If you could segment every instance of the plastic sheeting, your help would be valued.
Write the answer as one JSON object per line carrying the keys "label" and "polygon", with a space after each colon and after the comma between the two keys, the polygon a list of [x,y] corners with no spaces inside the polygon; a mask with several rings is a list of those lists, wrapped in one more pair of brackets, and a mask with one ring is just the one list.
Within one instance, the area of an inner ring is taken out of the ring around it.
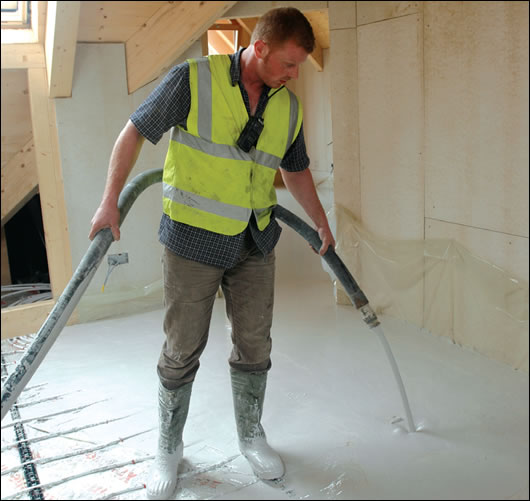
{"label": "plastic sheeting", "polygon": [[163,281],[160,279],[145,286],[116,289],[112,286],[112,275],[109,280],[109,284],[103,292],[92,294],[85,294],[80,301],[77,309],[78,319],[81,323],[116,317],[158,309],[163,307]]}
{"label": "plastic sheeting", "polygon": [[[388,241],[376,238],[358,223],[350,212],[338,206],[330,217],[335,219],[338,229],[336,250],[364,292],[376,314],[385,313],[427,329],[434,334],[448,337],[456,344],[470,348],[488,357],[528,372],[528,284],[517,279],[493,264],[472,253],[454,240],[444,239],[400,241]],[[341,304],[352,304],[341,288],[340,284],[334,279],[337,301]]]}

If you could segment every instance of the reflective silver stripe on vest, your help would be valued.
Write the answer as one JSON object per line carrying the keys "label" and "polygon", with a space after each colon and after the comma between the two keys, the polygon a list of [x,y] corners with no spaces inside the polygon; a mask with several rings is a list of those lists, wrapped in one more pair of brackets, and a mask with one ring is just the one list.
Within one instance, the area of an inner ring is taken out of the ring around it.
{"label": "reflective silver stripe on vest", "polygon": [[212,141],[212,97],[211,72],[209,62],[207,59],[197,60],[198,93],[198,131],[199,135],[209,141]]}
{"label": "reflective silver stripe on vest", "polygon": [[178,189],[164,182],[163,187],[163,196],[177,203],[209,213],[235,220],[246,222],[250,219],[251,209],[249,209],[213,200],[193,193]]}
{"label": "reflective silver stripe on vest", "polygon": [[216,157],[230,159],[246,161],[252,161],[269,168],[276,169],[280,166],[281,159],[277,156],[260,151],[252,150],[248,153],[235,146],[213,143],[202,138],[191,134],[178,127],[173,127],[171,134],[171,140],[187,146],[191,148]]}
{"label": "reflective silver stripe on vest", "polygon": [[252,149],[249,154],[253,154],[253,158],[254,162],[263,166],[271,168],[277,170],[279,167],[282,159],[276,156],[265,152],[261,150],[256,150]]}
{"label": "reflective silver stripe on vest", "polygon": [[289,129],[289,134],[286,148],[286,152],[290,147],[294,139],[294,134],[296,129],[296,125],[298,120],[298,101],[294,93],[293,93],[287,89],[289,93],[290,101],[290,106]]}

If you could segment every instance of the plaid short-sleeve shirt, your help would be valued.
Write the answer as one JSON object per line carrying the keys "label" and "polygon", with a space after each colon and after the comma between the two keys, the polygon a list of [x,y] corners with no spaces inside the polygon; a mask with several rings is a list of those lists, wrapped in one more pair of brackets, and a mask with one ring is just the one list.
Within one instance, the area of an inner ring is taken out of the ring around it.
{"label": "plaid short-sleeve shirt", "polygon": [[[244,245],[247,232],[251,232],[252,237],[260,251],[265,255],[271,252],[279,240],[281,229],[273,216],[267,227],[262,232],[258,229],[254,216],[252,216],[249,225],[242,233],[232,236],[220,234],[174,221],[163,213],[158,233],[160,242],[174,253],[184,258],[223,268],[230,268],[237,264],[240,253]],[[186,128],[187,117],[190,109],[191,101],[188,63],[184,62],[172,68],[161,82],[131,116],[131,120],[141,135],[154,144],[158,143],[164,133],[176,125]],[[309,165],[302,128],[297,137],[283,158],[281,168],[293,172],[305,170]],[[240,79],[240,58],[244,48],[236,53],[229,56],[231,60],[230,73],[233,86],[239,85],[247,111],[251,115],[248,95]],[[256,113],[263,111],[270,88],[264,85]]]}

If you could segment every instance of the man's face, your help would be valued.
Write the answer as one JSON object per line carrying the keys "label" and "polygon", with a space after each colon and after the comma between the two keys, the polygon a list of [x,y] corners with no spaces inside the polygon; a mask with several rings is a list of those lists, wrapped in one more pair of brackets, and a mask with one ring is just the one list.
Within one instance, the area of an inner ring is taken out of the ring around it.
{"label": "man's face", "polygon": [[292,41],[286,41],[282,46],[273,47],[261,41],[255,42],[260,44],[260,54],[259,75],[266,85],[272,88],[278,88],[289,80],[298,78],[299,67],[307,58],[307,52]]}

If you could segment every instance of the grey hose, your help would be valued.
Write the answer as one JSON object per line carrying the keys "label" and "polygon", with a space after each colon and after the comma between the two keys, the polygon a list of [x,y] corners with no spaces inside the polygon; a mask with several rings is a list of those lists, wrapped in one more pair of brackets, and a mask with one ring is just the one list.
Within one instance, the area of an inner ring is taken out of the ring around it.
{"label": "grey hose", "polygon": [[[370,328],[376,327],[379,323],[378,319],[368,303],[368,300],[347,268],[335,252],[331,245],[323,256],[323,257],[337,278],[343,286],[350,299],[356,308],[360,310],[364,320]],[[301,219],[297,216],[278,204],[274,210],[275,216],[293,229],[301,236],[318,252],[322,244],[317,232]]]}

